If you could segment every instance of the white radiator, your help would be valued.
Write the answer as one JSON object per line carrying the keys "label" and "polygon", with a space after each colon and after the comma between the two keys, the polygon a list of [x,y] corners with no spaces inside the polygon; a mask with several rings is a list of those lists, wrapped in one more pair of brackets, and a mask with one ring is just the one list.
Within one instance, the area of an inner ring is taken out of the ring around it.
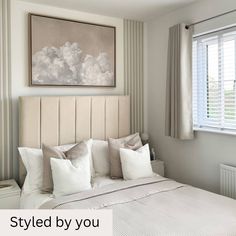
{"label": "white radiator", "polygon": [[222,164],[220,166],[220,192],[222,195],[230,197],[236,199],[236,167],[231,166]]}

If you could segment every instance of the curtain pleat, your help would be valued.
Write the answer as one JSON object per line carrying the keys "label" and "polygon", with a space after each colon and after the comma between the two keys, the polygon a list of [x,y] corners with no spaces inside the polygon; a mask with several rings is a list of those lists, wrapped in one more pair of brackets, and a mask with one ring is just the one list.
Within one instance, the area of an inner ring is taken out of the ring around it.
{"label": "curtain pleat", "polygon": [[166,93],[166,114],[165,135],[175,138],[184,140],[193,138],[192,109],[192,32],[191,28],[189,29],[185,29],[185,24],[179,24],[174,26],[169,29],[168,52],[167,70]]}

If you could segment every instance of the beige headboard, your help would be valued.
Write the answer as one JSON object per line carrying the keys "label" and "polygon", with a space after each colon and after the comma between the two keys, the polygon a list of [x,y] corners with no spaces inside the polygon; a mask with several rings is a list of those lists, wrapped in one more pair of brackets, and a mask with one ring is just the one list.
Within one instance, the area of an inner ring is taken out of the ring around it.
{"label": "beige headboard", "polygon": [[[54,146],[78,142],[85,139],[91,138],[105,140],[109,137],[115,138],[124,136],[130,134],[130,101],[129,96],[77,96],[43,97],[35,97],[30,96],[26,97],[20,97],[19,102],[19,146],[40,148],[43,143]],[[25,177],[25,170],[20,160],[19,173],[20,181],[22,184]]]}

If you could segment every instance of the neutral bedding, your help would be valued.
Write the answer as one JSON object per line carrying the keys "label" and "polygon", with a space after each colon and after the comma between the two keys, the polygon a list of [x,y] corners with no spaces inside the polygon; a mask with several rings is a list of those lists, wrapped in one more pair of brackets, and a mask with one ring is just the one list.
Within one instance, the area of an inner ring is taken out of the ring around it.
{"label": "neutral bedding", "polygon": [[[27,173],[22,190],[21,203],[21,208],[62,209],[113,209],[114,235],[125,236],[157,236],[162,235],[201,236],[236,236],[236,201],[231,199],[161,177],[157,175],[153,175],[150,162],[150,155],[148,146],[142,147],[141,140],[138,134],[130,135],[130,99],[126,96],[110,97],[112,96],[92,97],[24,97],[20,99],[20,146],[19,150],[24,166],[20,163],[20,177],[22,184],[27,171]],[[54,155],[46,155],[39,147],[48,143],[59,146],[51,147],[63,151],[63,160]],[[83,139],[88,144],[86,153],[82,151],[74,152],[74,146]],[[51,183],[48,193],[42,194],[44,184],[44,180]],[[43,178],[45,169],[53,179]],[[94,137],[103,139],[108,137],[109,145],[107,141],[94,139]],[[66,155],[69,149],[73,149],[71,155]],[[89,190],[83,186],[85,179]],[[45,163],[44,158],[51,159]],[[84,158],[86,165],[81,164]],[[64,191],[59,194],[56,190]],[[64,145],[69,141],[71,145]],[[73,188],[68,190],[67,185]],[[55,156],[59,161],[55,162]],[[62,114],[73,114],[68,116]],[[82,172],[86,169],[86,173]]]}
{"label": "neutral bedding", "polygon": [[229,235],[236,235],[236,202],[232,199],[228,198],[186,185],[159,176],[155,176],[151,178],[145,178],[137,180],[123,181],[79,193],[50,200],[42,204],[40,208],[45,209],[81,209],[85,208],[92,209],[113,209],[114,235],[194,235],[200,236],[203,235],[220,235],[224,236]]}
{"label": "neutral bedding", "polygon": [[[36,209],[40,208],[41,205],[55,198],[53,195],[54,194],[47,193],[49,194],[43,194],[39,191],[34,191],[30,193],[29,192],[25,192],[23,191],[21,195],[20,204],[20,208],[23,209]],[[113,184],[124,181],[121,179],[112,179],[108,176],[98,176],[100,175],[96,176],[92,179],[92,187],[93,189],[105,186],[111,184]]]}
{"label": "neutral bedding", "polygon": [[54,199],[53,195],[51,194],[43,194],[37,191],[35,192],[30,193],[26,193],[22,192],[21,194],[20,201],[20,209],[36,209],[40,208],[40,206],[44,203],[53,199]]}

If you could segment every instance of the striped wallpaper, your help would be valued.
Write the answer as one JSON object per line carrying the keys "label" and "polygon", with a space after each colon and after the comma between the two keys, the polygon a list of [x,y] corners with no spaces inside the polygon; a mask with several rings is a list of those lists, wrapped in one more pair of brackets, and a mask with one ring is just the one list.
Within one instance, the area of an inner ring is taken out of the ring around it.
{"label": "striped wallpaper", "polygon": [[9,26],[10,22],[9,7],[10,1],[6,0],[0,0],[0,180],[4,179],[8,179],[13,177],[13,169],[12,150],[13,152],[12,143],[12,128],[11,105],[11,90],[10,69],[10,56],[9,58],[10,47],[9,42],[10,44]]}
{"label": "striped wallpaper", "polygon": [[138,132],[142,133],[144,124],[144,114],[143,103],[144,105],[143,96],[144,90],[143,88],[144,84],[143,79],[144,81],[144,73],[143,50],[143,30],[144,26],[143,22],[141,22],[130,20],[124,20],[124,69],[125,73],[124,78],[125,81],[124,88],[125,95],[130,95],[131,101],[131,133]]}

